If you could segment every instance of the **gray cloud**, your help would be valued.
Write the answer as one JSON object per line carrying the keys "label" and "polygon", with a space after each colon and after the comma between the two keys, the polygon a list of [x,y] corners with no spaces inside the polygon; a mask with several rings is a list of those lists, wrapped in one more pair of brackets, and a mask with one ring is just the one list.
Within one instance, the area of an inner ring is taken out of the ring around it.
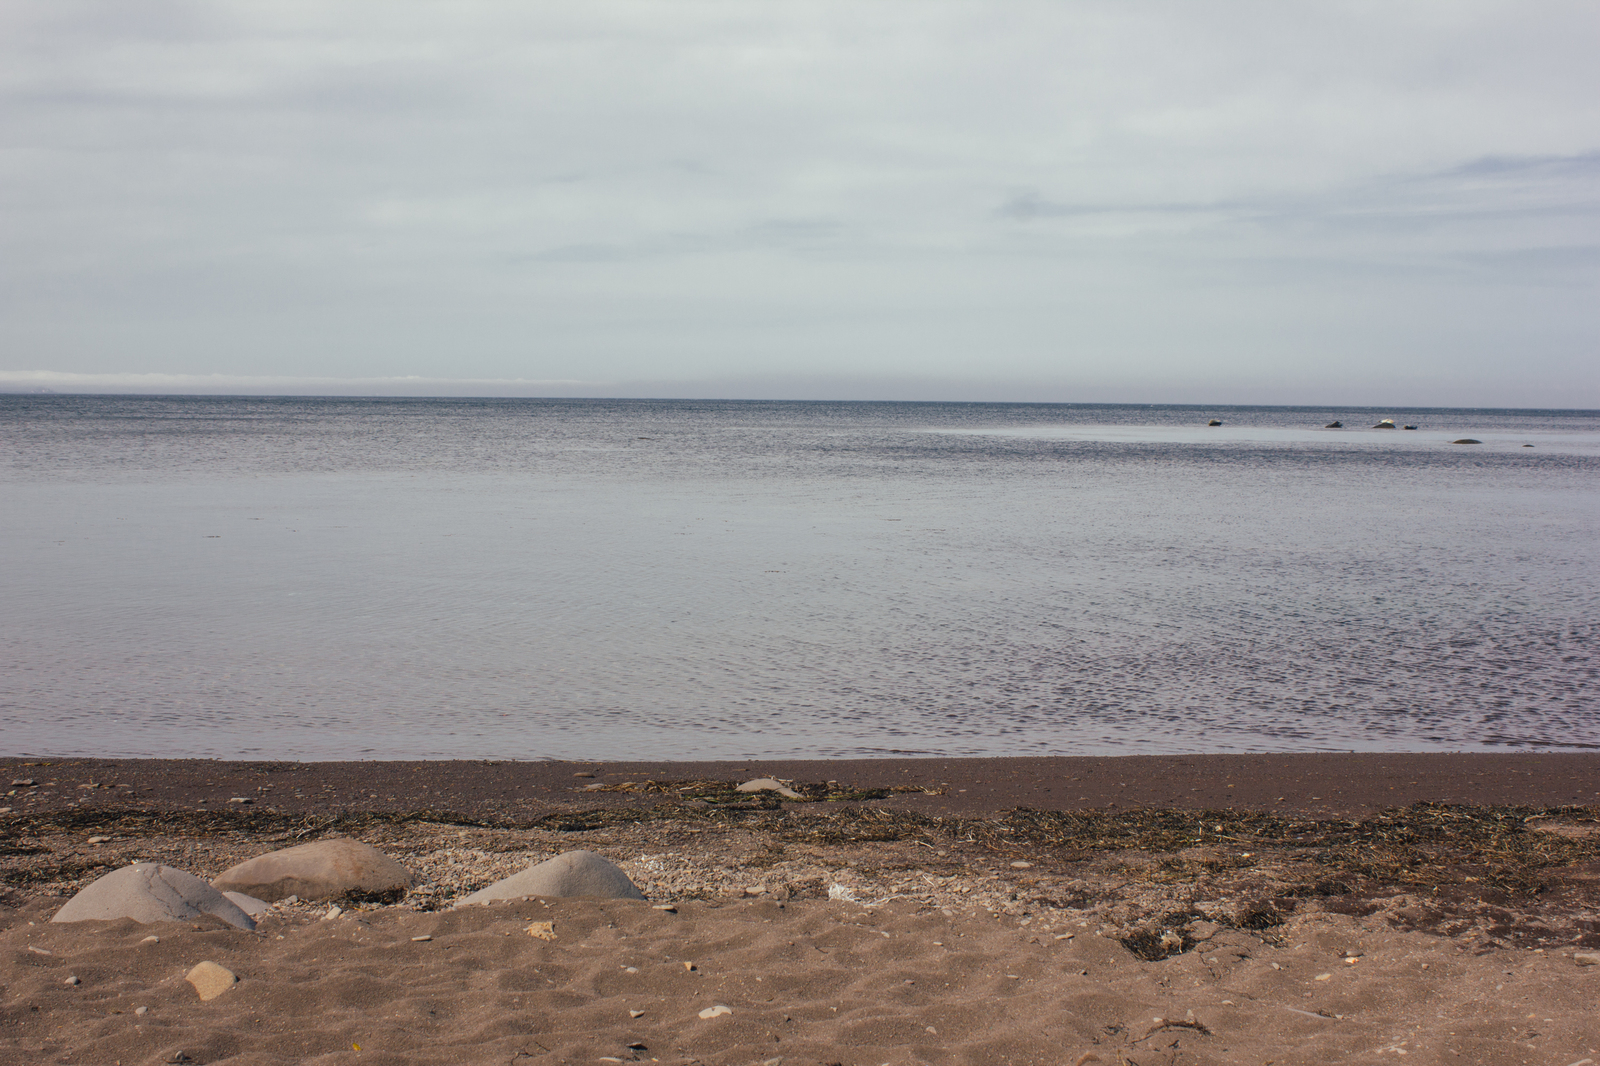
{"label": "gray cloud", "polygon": [[899,3],[641,4],[116,2],[66,5],[18,0],[0,14],[0,369],[102,374],[151,373],[273,379],[694,384],[776,381],[945,382],[954,390],[1121,390],[1131,400],[1189,381],[1211,402],[1270,378],[1289,402],[1405,380],[1450,382],[1453,403],[1474,389],[1491,403],[1513,382],[1533,402],[1600,404],[1595,303],[1600,79],[1589,52],[1600,17],[1587,3],[1284,6],[1262,3]]}

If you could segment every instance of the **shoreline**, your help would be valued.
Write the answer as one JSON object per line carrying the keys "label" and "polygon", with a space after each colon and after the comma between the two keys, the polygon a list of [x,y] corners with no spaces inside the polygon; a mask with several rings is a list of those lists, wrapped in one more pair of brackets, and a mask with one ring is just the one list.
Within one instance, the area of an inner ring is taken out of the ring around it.
{"label": "shoreline", "polygon": [[[1591,1007],[1599,991],[1600,838],[1600,756],[1467,754],[683,763],[238,763],[203,760],[0,759],[10,810],[0,818],[0,1045],[39,1061],[294,1063],[486,1061],[537,1064],[656,1061],[692,1066],[860,1066],[1018,1062],[1216,1064],[1249,1061],[1369,1060],[1400,1047],[1416,1062],[1522,1063],[1532,1043],[1566,1064],[1593,1053]],[[252,933],[207,920],[145,927],[129,920],[53,925],[48,919],[78,889],[130,861],[156,861],[208,878],[265,852],[341,834],[369,842],[415,872],[416,886],[400,901],[353,897],[275,905]],[[616,862],[650,901],[534,900],[451,910],[468,893],[554,855],[581,847]],[[220,963],[240,978],[222,998],[202,1003],[183,976],[199,961]],[[807,802],[734,790],[756,776],[789,778]],[[528,922],[552,923],[554,940],[530,938]]]}
{"label": "shoreline", "polygon": [[838,783],[840,793],[902,789],[869,799],[835,799],[838,803],[888,806],[936,816],[980,816],[1018,808],[1054,811],[1143,808],[1252,810],[1323,817],[1359,816],[1420,803],[1529,807],[1600,806],[1600,753],[1541,752],[1533,753],[1347,753],[1219,755],[1167,755],[622,762],[443,760],[315,762],[199,759],[0,758],[0,782],[34,779],[36,785],[6,787],[0,805],[18,816],[83,806],[164,810],[224,809],[237,797],[284,813],[431,810],[511,820],[572,808],[656,805],[671,789],[598,791],[587,786],[746,780],[763,777],[802,783]]}

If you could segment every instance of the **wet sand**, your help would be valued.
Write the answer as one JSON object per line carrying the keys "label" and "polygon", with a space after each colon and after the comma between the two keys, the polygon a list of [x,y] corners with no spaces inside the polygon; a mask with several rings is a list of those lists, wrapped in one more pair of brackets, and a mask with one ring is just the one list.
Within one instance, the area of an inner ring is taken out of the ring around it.
{"label": "wet sand", "polygon": [[32,778],[40,783],[0,802],[21,814],[103,802],[150,809],[220,808],[237,796],[284,812],[445,810],[498,818],[528,817],[563,807],[652,803],[658,800],[630,793],[584,793],[589,782],[743,780],[759,777],[871,787],[927,786],[933,793],[903,792],[872,802],[933,815],[976,816],[1022,807],[1044,810],[1153,808],[1258,810],[1332,817],[1363,815],[1422,802],[1524,806],[1600,805],[1600,752],[1532,754],[1382,754],[1234,755],[619,763],[399,761],[289,763],[135,759],[0,760],[0,778]]}

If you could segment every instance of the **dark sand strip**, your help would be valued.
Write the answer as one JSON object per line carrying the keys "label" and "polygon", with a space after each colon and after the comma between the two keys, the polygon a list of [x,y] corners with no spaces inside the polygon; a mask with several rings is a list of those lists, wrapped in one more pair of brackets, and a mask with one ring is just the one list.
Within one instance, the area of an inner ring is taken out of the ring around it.
{"label": "dark sand strip", "polygon": [[[1170,755],[1166,756],[589,763],[454,761],[278,762],[77,758],[0,759],[0,781],[13,814],[33,814],[73,807],[121,806],[143,809],[226,809],[235,796],[286,814],[426,809],[513,820],[567,808],[653,806],[666,798],[660,793],[584,792],[588,784],[656,781],[737,781],[767,777],[864,789],[920,786],[937,793],[901,792],[865,802],[933,815],[985,816],[1020,807],[1048,810],[1155,808],[1267,811],[1318,817],[1365,816],[1380,810],[1426,802],[1487,806],[1600,806],[1600,753],[1501,754],[1497,753]],[[12,780],[34,780],[33,786],[9,786]]]}

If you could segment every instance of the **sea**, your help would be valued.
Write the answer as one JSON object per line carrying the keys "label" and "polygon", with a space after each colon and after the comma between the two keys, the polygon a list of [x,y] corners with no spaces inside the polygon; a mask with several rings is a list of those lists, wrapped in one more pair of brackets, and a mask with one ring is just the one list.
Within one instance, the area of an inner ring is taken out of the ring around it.
{"label": "sea", "polygon": [[0,395],[0,754],[306,759],[712,759],[1248,752],[1600,750],[1600,411],[1046,404],[531,399],[261,398]]}

